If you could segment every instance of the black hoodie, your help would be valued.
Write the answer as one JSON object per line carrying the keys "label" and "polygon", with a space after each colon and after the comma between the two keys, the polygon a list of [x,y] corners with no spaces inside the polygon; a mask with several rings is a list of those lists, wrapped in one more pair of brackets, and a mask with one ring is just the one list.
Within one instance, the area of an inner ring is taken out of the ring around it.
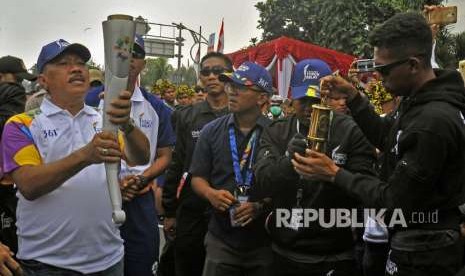
{"label": "black hoodie", "polygon": [[[457,206],[465,202],[465,92],[463,80],[457,71],[435,70],[436,78],[427,82],[413,95],[403,100],[394,116],[385,118],[378,117],[367,100],[358,96],[348,104],[354,118],[370,142],[384,152],[384,157],[380,179],[353,173],[341,169],[336,176],[335,184],[361,199],[366,206],[392,209],[401,208],[409,229],[458,229],[460,216]],[[439,220],[417,221],[412,221],[412,212],[432,213],[439,210]],[[405,226],[397,229],[406,230]]]}
{"label": "black hoodie", "polygon": [[[296,208],[296,197],[298,188],[303,188],[301,207],[324,212],[320,218],[324,218],[326,223],[330,221],[330,209],[334,210],[342,208],[350,210],[359,207],[359,202],[345,191],[331,184],[318,181],[300,179],[286,154],[287,144],[297,132],[306,136],[309,129],[300,123],[300,127],[295,116],[278,120],[272,123],[262,134],[255,172],[256,178],[256,190],[264,195],[272,197],[275,210],[269,218],[267,223],[274,245],[282,249],[304,255],[315,255],[320,256],[333,255],[352,250],[353,246],[353,239],[351,227],[322,227],[318,221],[312,222],[308,225],[295,230],[289,227],[278,227],[276,221],[277,212]],[[353,172],[357,172],[367,175],[374,175],[375,151],[352,119],[348,116],[335,113],[331,127],[329,140],[326,154],[331,157],[342,167]]]}
{"label": "black hoodie", "polygon": [[4,125],[9,118],[14,115],[24,112],[25,104],[26,100],[26,96],[24,88],[20,84],[14,83],[5,82],[0,84],[0,139],[2,134]]}

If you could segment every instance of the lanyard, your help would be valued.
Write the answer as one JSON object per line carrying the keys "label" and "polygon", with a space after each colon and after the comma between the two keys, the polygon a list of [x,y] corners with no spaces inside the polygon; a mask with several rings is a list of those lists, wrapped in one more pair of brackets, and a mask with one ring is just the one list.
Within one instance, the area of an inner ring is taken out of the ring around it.
{"label": "lanyard", "polygon": [[252,170],[254,155],[254,151],[259,130],[254,130],[252,134],[242,155],[241,161],[239,160],[239,156],[237,148],[237,142],[236,140],[234,126],[231,125],[229,128],[229,139],[235,177],[237,187],[238,186],[245,186],[248,188],[250,187],[253,175],[253,170]]}

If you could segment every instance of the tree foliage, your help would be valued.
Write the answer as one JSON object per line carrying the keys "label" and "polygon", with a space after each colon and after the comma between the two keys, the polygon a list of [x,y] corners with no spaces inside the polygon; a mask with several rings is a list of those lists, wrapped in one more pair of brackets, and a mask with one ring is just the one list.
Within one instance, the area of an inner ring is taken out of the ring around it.
{"label": "tree foliage", "polygon": [[141,85],[144,87],[151,87],[157,80],[162,79],[166,79],[177,85],[182,84],[190,85],[194,85],[197,79],[195,70],[193,66],[187,67],[183,66],[180,68],[175,70],[172,65],[168,64],[168,59],[160,57],[161,58],[150,58],[146,60],[146,64],[144,69],[141,74]]}
{"label": "tree foliage", "polygon": [[193,66],[192,66],[187,67],[183,66],[177,70],[176,69],[170,77],[170,78],[172,82],[178,85],[184,84],[190,86],[195,85],[197,81],[197,75],[195,70]]}
{"label": "tree foliage", "polygon": [[161,58],[150,58],[146,59],[146,63],[145,68],[141,74],[141,85],[145,87],[146,86],[150,86],[154,83],[159,79],[168,79],[171,75],[174,70],[172,66],[168,63],[168,59],[160,57]]}
{"label": "tree foliage", "polygon": [[398,12],[410,10],[420,11],[424,5],[440,4],[443,0],[322,0],[267,0],[256,4],[260,16],[258,28],[263,29],[262,40],[270,40],[283,35],[295,38],[357,56],[364,57],[372,57],[372,50],[368,43],[369,32],[378,24],[383,22]]}
{"label": "tree foliage", "polygon": [[460,33],[456,34],[452,34],[445,29],[440,32],[438,36],[435,53],[437,58],[438,63],[444,68],[454,69],[457,68],[458,61],[465,59],[465,32]]}

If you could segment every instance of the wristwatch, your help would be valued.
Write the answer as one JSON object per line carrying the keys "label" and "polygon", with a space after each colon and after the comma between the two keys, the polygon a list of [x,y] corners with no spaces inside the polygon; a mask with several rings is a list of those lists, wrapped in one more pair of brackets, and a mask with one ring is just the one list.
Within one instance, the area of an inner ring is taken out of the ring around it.
{"label": "wristwatch", "polygon": [[139,178],[139,183],[140,187],[145,188],[149,182],[148,178],[143,175],[137,175],[138,180]]}
{"label": "wristwatch", "polygon": [[123,125],[120,125],[119,128],[122,132],[126,135],[130,134],[134,129],[135,127],[134,120],[131,118],[128,122]]}

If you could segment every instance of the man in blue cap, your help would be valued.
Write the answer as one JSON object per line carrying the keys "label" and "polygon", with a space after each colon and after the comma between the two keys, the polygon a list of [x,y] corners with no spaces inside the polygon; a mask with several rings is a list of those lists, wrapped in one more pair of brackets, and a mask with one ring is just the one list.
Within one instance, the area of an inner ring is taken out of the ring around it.
{"label": "man in blue cap", "polygon": [[[228,106],[228,96],[225,90],[225,83],[219,80],[219,76],[224,73],[233,71],[232,61],[224,54],[217,52],[211,52],[203,56],[200,62],[201,69],[199,79],[207,94],[205,101],[200,102],[193,105],[176,110],[173,114],[173,120],[176,126],[176,145],[174,149],[172,161],[167,171],[165,184],[163,188],[163,206],[165,213],[164,228],[165,236],[174,241],[176,276],[198,276],[202,275],[205,258],[204,238],[208,227],[209,214],[207,203],[192,190],[191,177],[189,171],[195,146],[197,142],[202,128],[210,122],[229,113]],[[162,268],[164,261],[162,258],[160,264]]]}
{"label": "man in blue cap", "polygon": [[[351,227],[325,227],[319,224],[319,220],[305,221],[302,210],[323,210],[319,215],[326,214],[325,221],[329,220],[328,215],[331,209],[343,208],[347,210],[357,207],[358,202],[347,193],[328,185],[304,178],[296,172],[294,162],[299,163],[298,158],[304,155],[308,146],[306,137],[309,131],[310,120],[312,115],[312,105],[320,103],[319,79],[332,73],[329,67],[324,61],[316,59],[305,59],[296,64],[291,81],[292,98],[296,113],[290,117],[273,122],[265,131],[262,136],[255,173],[259,192],[270,193],[275,209],[268,218],[266,226],[271,236],[275,259],[273,269],[275,275],[345,275],[350,276],[359,275],[355,260]],[[348,170],[372,174],[374,151],[350,117],[334,113],[326,153]],[[290,215],[282,222],[280,213]]]}
{"label": "man in blue cap", "polygon": [[89,50],[81,44],[71,44],[61,39],[45,45],[42,49],[37,62],[40,84],[48,92],[39,109],[13,116],[5,126],[2,139],[3,172],[11,175],[19,190],[18,197],[17,220],[19,244],[18,255],[25,275],[75,275],[92,274],[110,276],[122,275],[124,247],[117,227],[112,220],[112,210],[108,192],[104,162],[119,163],[122,159],[133,165],[142,165],[149,161],[149,143],[143,132],[128,121],[131,110],[129,91],[121,91],[107,112],[111,122],[118,125],[121,131],[117,137],[110,132],[100,131],[103,123],[102,116],[93,108],[84,104],[84,98],[89,88],[89,75],[86,63],[91,57]]}
{"label": "man in blue cap", "polygon": [[271,76],[264,67],[251,62],[245,62],[231,74],[220,74],[220,80],[226,83],[225,89],[229,97],[229,109],[231,113],[215,120],[204,127],[197,142],[190,169],[192,176],[192,185],[194,191],[209,202],[212,208],[212,214],[205,239],[206,257],[203,276],[221,275],[271,275],[272,254],[268,238],[263,227],[265,202],[260,194],[255,191],[252,167],[255,162],[261,134],[271,121],[261,114],[260,108],[269,98],[273,92]]}
{"label": "man in blue cap", "polygon": [[[127,219],[121,227],[121,235],[125,242],[125,257],[124,268],[126,276],[153,276],[152,267],[159,259],[159,233],[157,213],[155,209],[155,196],[152,190],[153,184],[153,180],[161,175],[171,161],[171,148],[174,144],[175,138],[171,123],[171,110],[158,98],[136,85],[139,74],[145,66],[145,56],[144,41],[140,35],[136,34],[128,78],[128,89],[131,93],[131,101],[132,111],[130,116],[136,126],[142,130],[149,140],[150,144],[150,161],[142,166],[130,166],[123,164],[121,171],[122,182],[123,208],[126,213]],[[99,94],[105,89],[101,86],[90,91],[86,98],[86,103],[93,106],[103,106],[103,101],[99,99]]]}

